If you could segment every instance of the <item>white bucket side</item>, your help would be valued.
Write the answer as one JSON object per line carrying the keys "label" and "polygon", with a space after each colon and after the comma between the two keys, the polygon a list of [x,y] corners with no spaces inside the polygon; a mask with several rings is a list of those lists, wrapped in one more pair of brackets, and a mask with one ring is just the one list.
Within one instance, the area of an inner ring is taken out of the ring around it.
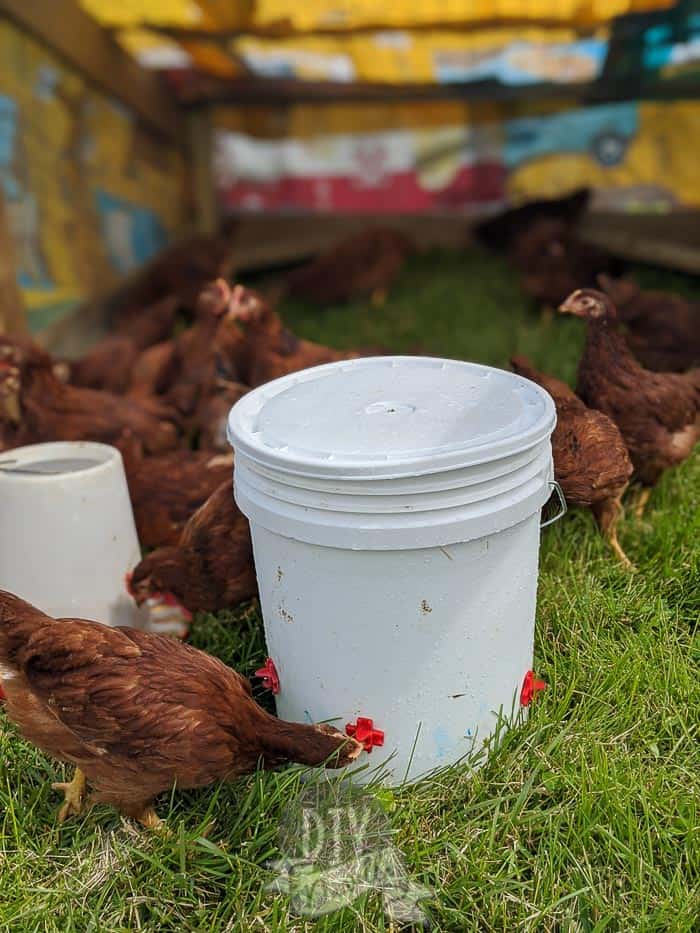
{"label": "white bucket side", "polygon": [[[296,721],[333,721],[340,729],[364,716],[385,733],[385,745],[361,756],[361,763],[389,768],[387,779],[394,784],[417,778],[434,769],[454,762],[478,748],[494,731],[500,714],[509,719],[517,707],[523,680],[532,663],[540,515],[532,514],[527,519],[496,534],[443,548],[369,552],[311,545],[277,535],[255,524],[251,526],[268,650],[278,670],[282,687],[276,698],[278,715]],[[358,781],[369,777],[361,771]]]}
{"label": "white bucket side", "polygon": [[[140,626],[141,616],[125,589],[125,575],[140,561],[140,550],[121,456],[118,450],[106,445],[88,442],[57,442],[22,447],[3,453],[0,458],[8,467],[0,470],[0,499],[2,514],[0,525],[0,587],[16,594],[53,616],[86,618],[112,625]],[[54,474],[20,472],[37,461],[55,460],[92,461],[88,468]]]}
{"label": "white bucket side", "polygon": [[373,766],[388,762],[390,782],[399,783],[464,758],[492,736],[500,715],[508,719],[517,711],[520,692],[532,662],[541,508],[551,494],[553,475],[550,438],[556,422],[553,401],[540,387],[507,373],[456,361],[382,358],[321,367],[273,382],[245,396],[231,411],[228,434],[236,451],[234,486],[238,505],[250,520],[268,649],[282,681],[276,704],[280,716],[299,721],[333,720],[342,728],[364,717],[385,734],[385,745],[364,757]]}
{"label": "white bucket side", "polygon": [[346,484],[341,492],[297,487],[292,477],[272,479],[269,470],[262,474],[243,456],[237,456],[234,474],[236,503],[249,520],[281,535],[314,544],[351,549],[409,549],[450,544],[495,533],[521,521],[540,509],[551,495],[553,472],[549,440],[538,447],[536,458],[519,466],[514,472],[476,483],[470,471],[459,471],[467,483],[463,487],[431,490],[427,486],[420,493],[376,494],[356,493],[353,484]]}

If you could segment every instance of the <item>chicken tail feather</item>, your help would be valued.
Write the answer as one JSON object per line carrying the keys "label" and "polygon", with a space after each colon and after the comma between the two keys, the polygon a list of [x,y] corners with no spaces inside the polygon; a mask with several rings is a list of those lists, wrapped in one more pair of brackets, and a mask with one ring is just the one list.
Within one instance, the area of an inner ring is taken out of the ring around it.
{"label": "chicken tail feather", "polygon": [[48,624],[53,624],[54,620],[22,599],[7,591],[0,590],[0,677],[3,681],[7,681],[16,675],[15,657],[18,652],[27,642],[36,631]]}

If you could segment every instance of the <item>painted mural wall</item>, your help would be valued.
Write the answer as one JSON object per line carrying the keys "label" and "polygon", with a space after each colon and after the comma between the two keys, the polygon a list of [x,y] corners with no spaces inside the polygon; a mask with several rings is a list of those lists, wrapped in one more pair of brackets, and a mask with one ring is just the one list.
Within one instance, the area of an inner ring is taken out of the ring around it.
{"label": "painted mural wall", "polygon": [[102,292],[122,275],[154,255],[179,228],[183,219],[184,166],[180,153],[147,132],[122,105],[88,86],[83,79],[32,38],[7,23],[0,23],[0,179],[16,253],[19,281],[33,330],[41,329],[62,316],[84,298]]}
{"label": "painted mural wall", "polygon": [[618,210],[669,210],[679,207],[700,207],[700,174],[697,170],[696,146],[700,136],[700,101],[654,102],[634,101],[585,106],[573,102],[551,104],[478,104],[429,102],[416,104],[297,106],[284,111],[264,110],[242,113],[223,109],[215,114],[214,172],[221,203],[226,211],[262,209],[361,212],[470,211],[536,196],[556,196],[584,184],[595,187],[598,206]]}
{"label": "painted mural wall", "polygon": [[[623,210],[661,210],[700,205],[700,174],[696,170],[695,148],[700,137],[700,101],[696,100],[700,71],[700,0],[670,0],[660,3],[621,3],[605,9],[616,18],[597,25],[596,4],[581,4],[588,36],[554,27],[486,28],[466,33],[384,31],[339,38],[298,36],[287,40],[236,39],[236,50],[254,71],[285,78],[482,84],[485,97],[504,101],[490,106],[432,102],[400,106],[314,106],[242,118],[225,111],[217,115],[215,171],[222,204],[230,210],[262,208],[355,211],[473,210],[532,196],[558,195],[580,185],[594,186],[600,206]],[[576,100],[576,83],[598,90],[598,99],[616,94],[620,102],[585,106]],[[532,88],[528,103],[516,103],[504,88]],[[567,86],[567,100],[554,101],[540,89]],[[550,12],[573,15],[573,9],[549,4]]]}

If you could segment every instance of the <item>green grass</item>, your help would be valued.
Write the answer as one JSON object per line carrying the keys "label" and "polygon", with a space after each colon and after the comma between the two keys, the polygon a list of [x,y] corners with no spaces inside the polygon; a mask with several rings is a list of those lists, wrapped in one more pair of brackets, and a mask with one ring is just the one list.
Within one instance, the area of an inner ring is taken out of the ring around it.
{"label": "green grass", "polygon": [[[378,794],[390,817],[412,878],[436,892],[429,908],[435,929],[443,931],[698,931],[700,918],[700,456],[665,477],[653,496],[643,525],[628,517],[621,525],[621,543],[639,569],[630,576],[613,563],[588,514],[573,513],[544,533],[536,637],[536,668],[549,684],[526,723],[508,734],[481,772],[455,767],[416,787]],[[335,914],[315,921],[292,916],[287,898],[263,890],[273,876],[266,864],[278,857],[277,834],[280,816],[300,788],[299,771],[255,775],[201,792],[175,793],[158,804],[174,833],[165,839],[142,833],[101,807],[59,828],[54,822],[58,799],[48,783],[61,778],[64,769],[22,742],[0,713],[0,928],[15,931],[379,931],[391,929],[374,894]],[[500,261],[483,255],[435,254],[416,259],[381,311],[359,304],[320,312],[296,305],[284,308],[289,324],[306,336],[342,346],[380,343],[395,351],[434,353],[505,365],[509,354],[522,351],[555,374],[572,379],[582,336],[578,322],[558,319],[546,323],[522,301],[512,275]],[[265,655],[256,606],[231,614],[197,619],[192,641],[248,673]],[[213,817],[217,823],[206,840],[201,833]]]}

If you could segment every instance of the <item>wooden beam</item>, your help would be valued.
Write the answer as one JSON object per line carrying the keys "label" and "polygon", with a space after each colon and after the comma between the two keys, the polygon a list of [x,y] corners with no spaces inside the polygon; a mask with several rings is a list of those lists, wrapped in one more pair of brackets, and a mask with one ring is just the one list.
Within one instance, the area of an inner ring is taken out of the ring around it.
{"label": "wooden beam", "polygon": [[187,116],[187,135],[193,193],[195,201],[194,207],[195,225],[198,233],[214,233],[218,227],[219,211],[212,170],[213,142],[211,111],[209,107],[203,107],[191,111]]}
{"label": "wooden beam", "polygon": [[[325,37],[342,40],[356,36],[368,35],[372,36],[379,32],[415,34],[441,32],[464,34],[471,34],[489,30],[536,28],[566,29],[581,35],[589,35],[596,24],[582,26],[560,18],[530,18],[520,17],[477,19],[462,21],[453,20],[389,25],[380,19],[373,23],[361,24],[349,27],[317,26],[307,29],[297,29],[288,21],[279,21],[266,24],[251,23],[236,29],[210,29],[197,27],[145,22],[141,23],[143,27],[179,42],[204,42],[221,46],[240,38],[280,39]],[[109,31],[117,32],[124,27],[112,26]]]}
{"label": "wooden beam", "polygon": [[280,106],[305,103],[359,103],[375,102],[461,100],[468,101],[576,100],[579,106],[620,101],[639,100],[698,99],[700,95],[700,80],[651,82],[641,85],[639,81],[606,83],[556,84],[506,85],[494,80],[459,82],[444,84],[405,84],[354,82],[338,82],[254,77],[229,79],[194,71],[186,71],[173,76],[180,102],[185,105],[199,105],[203,103],[233,104],[241,106]]}
{"label": "wooden beam", "polygon": [[582,239],[625,259],[676,269],[696,275],[700,274],[700,247],[697,232],[700,228],[700,210],[673,210],[666,214],[648,214],[601,212],[590,212],[585,215],[579,229]]}
{"label": "wooden beam", "polygon": [[302,103],[354,103],[408,101],[469,100],[572,99],[586,93],[590,85],[551,85],[506,86],[494,81],[488,81],[442,84],[406,84],[316,81],[295,79],[253,78],[228,79],[196,72],[188,72],[177,75],[178,96],[182,104],[193,105],[204,102],[248,106],[266,105],[279,106]]}
{"label": "wooden beam", "polygon": [[32,34],[80,72],[84,78],[127,105],[153,130],[171,140],[181,141],[180,116],[174,100],[160,76],[144,69],[119,46],[115,40],[78,6],[75,0],[0,0],[0,14],[5,13],[19,26]]}
{"label": "wooden beam", "polygon": [[27,332],[27,325],[24,304],[17,281],[15,254],[15,245],[9,227],[2,186],[0,186],[0,333],[9,334],[23,334]]}

